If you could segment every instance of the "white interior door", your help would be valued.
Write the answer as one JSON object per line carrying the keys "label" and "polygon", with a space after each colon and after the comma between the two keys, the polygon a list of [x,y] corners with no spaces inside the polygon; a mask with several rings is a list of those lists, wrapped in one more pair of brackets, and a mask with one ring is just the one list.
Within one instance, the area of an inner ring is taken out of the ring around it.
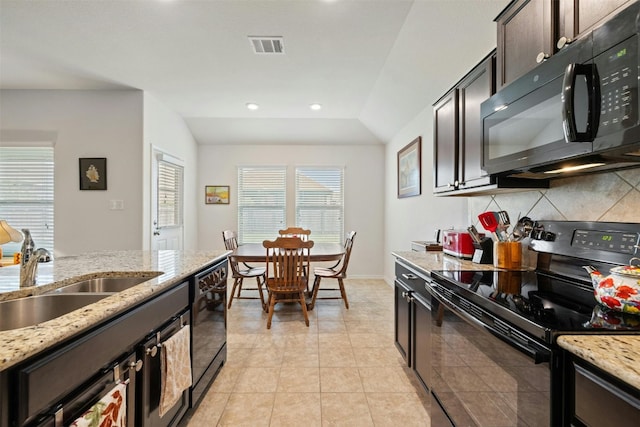
{"label": "white interior door", "polygon": [[184,207],[183,186],[184,167],[182,161],[154,147],[152,151],[151,204],[151,220],[152,228],[150,249],[155,250],[169,249],[182,250],[184,229],[183,218]]}

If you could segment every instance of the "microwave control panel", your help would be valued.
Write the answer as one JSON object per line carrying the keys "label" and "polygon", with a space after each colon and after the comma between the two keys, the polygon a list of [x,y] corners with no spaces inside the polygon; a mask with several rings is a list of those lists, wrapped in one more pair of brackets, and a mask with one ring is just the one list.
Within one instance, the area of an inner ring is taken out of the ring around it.
{"label": "microwave control panel", "polygon": [[603,135],[617,132],[636,125],[638,119],[638,37],[634,36],[597,56],[595,60],[600,79],[601,101],[600,121],[598,133]]}

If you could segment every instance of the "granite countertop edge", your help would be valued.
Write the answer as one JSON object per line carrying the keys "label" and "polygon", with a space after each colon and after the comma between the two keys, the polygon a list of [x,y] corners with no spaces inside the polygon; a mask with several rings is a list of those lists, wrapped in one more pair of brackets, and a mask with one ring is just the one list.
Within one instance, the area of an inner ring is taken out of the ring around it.
{"label": "granite countertop edge", "polygon": [[503,271],[495,267],[491,264],[480,264],[472,262],[471,260],[458,258],[440,251],[419,252],[417,251],[393,251],[392,255],[428,273],[434,270],[443,270],[447,271],[460,270],[475,271],[479,270],[486,271]]}
{"label": "granite countertop edge", "polygon": [[640,390],[640,338],[636,335],[563,335],[557,338],[558,345],[562,348],[632,386]]}
{"label": "granite countertop edge", "polygon": [[[561,335],[557,340],[558,345],[562,348],[581,358],[608,373],[634,387],[640,390],[640,336],[635,335],[603,334],[595,335]],[[491,265],[474,263],[469,260],[464,260],[439,252],[393,251],[393,256],[429,274],[433,270],[498,270]]]}
{"label": "granite countertop edge", "polygon": [[180,283],[190,276],[226,258],[230,252],[226,250],[198,251],[153,251],[133,250],[129,251],[107,251],[77,256],[60,257],[49,263],[39,265],[38,286],[19,289],[19,266],[4,267],[0,269],[0,301],[38,295],[74,282],[94,277],[124,276],[149,277],[147,281],[123,291],[111,295],[96,302],[49,321],[26,327],[4,331],[0,331],[0,371],[7,369],[42,351],[78,334],[122,312],[151,297]]}

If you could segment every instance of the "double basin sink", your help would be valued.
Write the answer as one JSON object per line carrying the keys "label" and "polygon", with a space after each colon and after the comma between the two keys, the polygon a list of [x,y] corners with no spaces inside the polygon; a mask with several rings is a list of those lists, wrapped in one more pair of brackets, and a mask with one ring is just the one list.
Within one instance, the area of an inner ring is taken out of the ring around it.
{"label": "double basin sink", "polygon": [[158,274],[151,276],[99,277],[76,282],[40,295],[33,296],[4,301],[0,301],[0,332],[34,325],[51,320],[98,301],[115,293],[123,291],[153,278]]}

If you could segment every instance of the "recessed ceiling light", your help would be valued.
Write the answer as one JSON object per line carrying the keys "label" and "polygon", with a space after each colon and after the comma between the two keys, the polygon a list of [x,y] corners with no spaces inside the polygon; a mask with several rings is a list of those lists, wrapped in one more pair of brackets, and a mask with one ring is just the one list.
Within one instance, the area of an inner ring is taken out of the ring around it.
{"label": "recessed ceiling light", "polygon": [[259,105],[255,103],[247,103],[246,106],[249,110],[257,110],[259,107]]}
{"label": "recessed ceiling light", "polygon": [[322,109],[322,105],[317,103],[310,104],[309,108],[315,111]]}

